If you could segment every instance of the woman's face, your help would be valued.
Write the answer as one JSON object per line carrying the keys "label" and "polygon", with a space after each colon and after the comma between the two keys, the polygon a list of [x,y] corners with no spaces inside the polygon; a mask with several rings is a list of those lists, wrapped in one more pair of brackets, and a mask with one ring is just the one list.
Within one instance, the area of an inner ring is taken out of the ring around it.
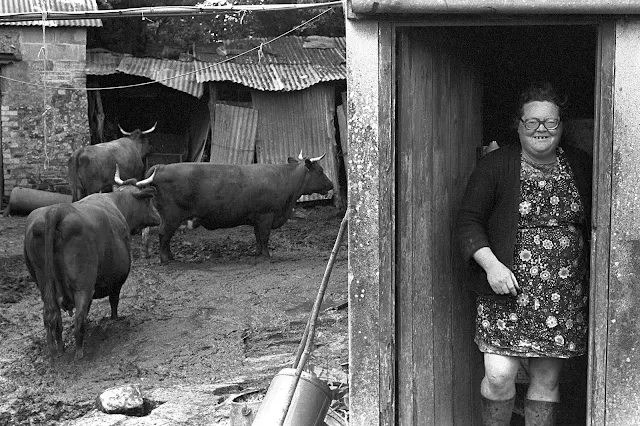
{"label": "woman's face", "polygon": [[544,101],[532,101],[527,103],[523,107],[523,113],[518,128],[518,132],[521,144],[523,150],[530,158],[544,162],[555,159],[555,151],[561,140],[562,130],[563,125],[561,121],[556,129],[550,130],[546,128],[543,124],[539,124],[536,129],[530,130],[525,127],[523,120],[536,119],[543,122],[550,119],[560,119],[558,106],[552,102]]}

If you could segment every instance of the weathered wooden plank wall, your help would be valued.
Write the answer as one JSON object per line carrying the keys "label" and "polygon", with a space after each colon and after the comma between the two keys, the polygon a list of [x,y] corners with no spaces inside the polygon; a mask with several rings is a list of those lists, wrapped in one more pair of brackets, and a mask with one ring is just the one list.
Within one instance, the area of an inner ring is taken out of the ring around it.
{"label": "weathered wooden plank wall", "polygon": [[609,22],[600,26],[598,39],[597,54],[598,71],[596,81],[596,116],[594,122],[594,134],[598,142],[593,150],[594,160],[594,184],[592,224],[595,229],[591,250],[591,279],[589,329],[589,374],[590,378],[587,393],[587,424],[593,426],[605,425],[606,369],[609,262],[611,218],[611,171],[613,136],[613,106],[615,47],[615,22]]}
{"label": "weathered wooden plank wall", "polygon": [[396,346],[396,289],[395,282],[397,249],[396,244],[396,155],[395,134],[396,124],[394,119],[396,110],[395,97],[396,90],[395,79],[395,27],[391,22],[380,23],[378,33],[380,38],[379,47],[379,55],[378,88],[380,97],[379,102],[379,114],[378,135],[380,142],[378,171],[380,180],[379,189],[379,221],[384,225],[380,230],[378,250],[380,258],[379,277],[380,282],[378,291],[379,305],[379,331],[380,341],[379,352],[380,368],[379,385],[380,407],[380,425],[395,425],[396,413],[396,365],[397,361]]}
{"label": "weathered wooden plank wall", "polygon": [[482,128],[482,88],[468,55],[461,54],[454,41],[455,29],[443,27],[404,29],[399,35],[398,104],[398,260],[397,264],[398,336],[398,419],[404,425],[474,425],[474,402],[478,389],[477,382],[478,352],[472,341],[474,312],[472,296],[463,284],[453,237],[455,216],[467,178],[475,162],[476,148],[481,146]]}

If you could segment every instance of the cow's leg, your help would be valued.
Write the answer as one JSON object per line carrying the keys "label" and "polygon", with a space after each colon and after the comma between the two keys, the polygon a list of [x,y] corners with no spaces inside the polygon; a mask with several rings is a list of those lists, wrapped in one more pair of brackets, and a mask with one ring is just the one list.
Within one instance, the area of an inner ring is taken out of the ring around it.
{"label": "cow's leg", "polygon": [[109,296],[109,300],[111,308],[111,319],[116,319],[118,318],[118,314],[117,309],[118,311],[119,297],[119,292],[117,293],[111,293]]}
{"label": "cow's leg", "polygon": [[180,220],[171,221],[163,219],[162,223],[159,228],[159,244],[161,263],[165,263],[173,260],[173,256],[171,252],[170,245],[171,239],[180,225]]}
{"label": "cow's leg", "polygon": [[47,302],[49,303],[44,303],[43,312],[43,317],[47,340],[47,345],[52,356],[56,356],[60,352],[64,352],[64,344],[62,338],[62,322],[60,310],[56,304]]}
{"label": "cow's leg", "polygon": [[80,235],[67,239],[68,245],[64,252],[64,260],[65,284],[69,291],[75,311],[74,317],[75,359],[80,359],[84,356],[83,345],[85,330],[85,324],[95,291],[99,264],[98,255],[95,249],[98,243],[93,239]]}
{"label": "cow's leg", "polygon": [[80,359],[84,356],[83,349],[83,343],[85,331],[85,325],[91,303],[92,302],[93,292],[83,291],[79,291],[74,294],[74,301],[76,309],[74,320],[75,353],[74,357],[76,360]]}
{"label": "cow's leg", "polygon": [[40,268],[35,267],[26,251],[25,252],[25,261],[30,274],[35,280],[39,288],[43,305],[43,320],[48,348],[52,356],[64,351],[64,346],[62,338],[62,323],[60,310],[56,301],[47,297],[47,292],[45,291],[46,279],[44,271]]}
{"label": "cow's leg", "polygon": [[149,258],[150,235],[150,227],[145,227],[141,232],[141,241],[145,258]]}
{"label": "cow's leg", "polygon": [[109,299],[111,310],[111,319],[116,319],[118,318],[118,314],[119,296],[122,284],[120,285],[116,285],[113,289],[109,295]]}
{"label": "cow's leg", "polygon": [[261,216],[256,224],[254,224],[254,232],[256,239],[256,255],[265,257],[269,259],[270,255],[268,245],[272,223],[273,223],[273,214],[267,214]]}

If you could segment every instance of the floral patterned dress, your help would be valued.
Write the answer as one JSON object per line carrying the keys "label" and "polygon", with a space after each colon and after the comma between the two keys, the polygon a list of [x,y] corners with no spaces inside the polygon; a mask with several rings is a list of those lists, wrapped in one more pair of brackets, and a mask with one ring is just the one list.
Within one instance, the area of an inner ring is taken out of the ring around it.
{"label": "floral patterned dress", "polygon": [[585,213],[568,164],[561,148],[557,148],[557,162],[551,165],[537,165],[522,159],[520,181],[521,201],[519,207],[519,226],[516,242],[513,271],[520,287],[517,297],[500,300],[480,295],[477,300],[476,334],[475,341],[482,352],[521,357],[545,357],[568,358],[586,353],[588,320],[587,312],[588,283],[586,249],[582,231],[586,222]]}

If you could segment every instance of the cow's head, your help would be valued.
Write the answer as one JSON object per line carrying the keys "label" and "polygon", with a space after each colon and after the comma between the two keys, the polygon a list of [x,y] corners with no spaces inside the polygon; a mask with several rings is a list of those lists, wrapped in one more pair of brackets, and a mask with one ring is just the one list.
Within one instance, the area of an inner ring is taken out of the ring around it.
{"label": "cow's head", "polygon": [[153,202],[153,199],[156,193],[156,187],[150,186],[155,176],[155,172],[146,179],[139,181],[135,179],[128,179],[124,181],[120,178],[118,165],[116,163],[116,170],[114,178],[115,183],[114,188],[114,194],[121,194],[116,201],[118,207],[125,217],[130,228],[132,234],[137,233],[144,228],[150,226],[156,226],[160,224],[160,216]]}
{"label": "cow's head", "polygon": [[333,184],[329,178],[325,174],[322,167],[318,163],[325,155],[324,153],[321,157],[309,158],[304,158],[301,151],[297,159],[289,157],[288,162],[293,163],[304,164],[305,171],[304,184],[302,192],[303,195],[307,195],[315,193],[319,193],[325,195],[331,190],[333,189]]}
{"label": "cow's head", "polygon": [[121,125],[118,125],[119,129],[123,135],[134,141],[139,142],[141,147],[141,156],[144,157],[149,154],[152,150],[152,146],[149,142],[149,139],[147,135],[154,131],[157,125],[157,121],[151,128],[147,130],[143,130],[137,129],[132,132],[128,132],[122,129]]}

